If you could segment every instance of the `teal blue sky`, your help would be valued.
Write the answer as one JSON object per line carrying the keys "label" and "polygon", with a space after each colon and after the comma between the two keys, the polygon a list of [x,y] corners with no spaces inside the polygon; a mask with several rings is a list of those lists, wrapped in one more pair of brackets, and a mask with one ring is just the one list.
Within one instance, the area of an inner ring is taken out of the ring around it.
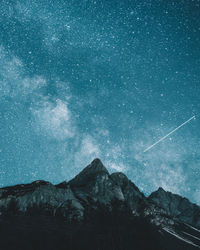
{"label": "teal blue sky", "polygon": [[[28,0],[13,1],[2,0],[0,11],[0,186],[31,182],[37,179],[43,179],[56,183],[70,179],[94,158],[99,157],[110,172],[123,171],[146,195],[161,186],[165,189],[183,195],[200,205],[200,188],[199,184],[200,174],[200,121],[199,117],[200,103],[200,0],[146,0],[142,1],[130,0],[90,0],[48,1]],[[150,145],[194,115],[196,118],[146,153],[142,152]]]}

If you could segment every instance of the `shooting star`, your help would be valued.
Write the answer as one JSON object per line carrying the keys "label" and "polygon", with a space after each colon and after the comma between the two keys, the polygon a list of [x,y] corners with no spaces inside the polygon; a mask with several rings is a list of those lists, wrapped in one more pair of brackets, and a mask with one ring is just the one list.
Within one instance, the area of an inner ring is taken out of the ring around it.
{"label": "shooting star", "polygon": [[156,145],[165,139],[170,135],[179,129],[183,126],[190,122],[192,119],[195,119],[195,115],[193,116],[182,124],[166,135],[156,142],[147,148],[143,151],[144,153],[148,151]]}

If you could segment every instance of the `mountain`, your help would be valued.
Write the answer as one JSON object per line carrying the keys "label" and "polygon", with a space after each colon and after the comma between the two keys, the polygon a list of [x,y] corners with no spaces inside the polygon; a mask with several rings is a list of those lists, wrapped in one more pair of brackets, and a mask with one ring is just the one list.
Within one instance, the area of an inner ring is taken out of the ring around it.
{"label": "mountain", "polygon": [[200,207],[195,204],[191,203],[189,200],[178,195],[170,192],[166,192],[163,188],[159,188],[158,190],[152,193],[149,197],[152,200],[160,207],[162,207],[169,215],[178,220],[192,225],[195,227],[200,228]]}
{"label": "mountain", "polygon": [[87,203],[88,203],[92,200],[94,202],[98,202],[106,204],[110,203],[113,199],[116,199],[124,201],[124,196],[121,189],[112,179],[107,170],[99,159],[95,159],[95,160],[78,174],[75,178],[70,181],[69,180],[69,184],[77,198],[82,200]]}
{"label": "mountain", "polygon": [[161,188],[154,192],[147,198],[129,178],[121,172],[110,174],[103,164],[99,159],[95,159],[75,177],[68,182],[65,181],[56,185],[41,180],[28,184],[24,184],[8,187],[0,188],[0,249],[9,250],[55,249],[78,250],[127,250],[131,249],[142,250],[191,250],[200,248],[200,207],[192,203],[187,199],[175,194],[168,192]]}

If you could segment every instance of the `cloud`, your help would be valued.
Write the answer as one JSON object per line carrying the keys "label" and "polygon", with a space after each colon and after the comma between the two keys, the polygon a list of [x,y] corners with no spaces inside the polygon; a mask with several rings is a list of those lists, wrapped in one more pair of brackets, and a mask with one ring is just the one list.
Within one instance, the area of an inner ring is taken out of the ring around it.
{"label": "cloud", "polygon": [[54,102],[45,99],[39,106],[38,108],[34,108],[33,107],[32,112],[36,120],[37,125],[38,123],[37,129],[43,133],[53,137],[54,138],[58,140],[62,140],[70,138],[73,138],[75,134],[75,126],[73,123],[72,114],[68,106],[68,102],[58,99]]}
{"label": "cloud", "polygon": [[126,172],[129,168],[128,163],[124,164],[124,147],[125,146],[112,143],[112,141],[108,140],[107,141],[107,145],[108,146],[104,147],[104,153],[103,157],[105,160],[105,164],[108,169],[112,172],[114,171],[121,172]]}
{"label": "cloud", "polygon": [[81,149],[81,153],[84,155],[98,155],[100,152],[98,145],[94,139],[90,136],[87,135],[83,140],[82,143]]}
{"label": "cloud", "polygon": [[3,97],[8,96],[12,98],[16,97],[21,98],[25,97],[29,94],[33,93],[33,92],[42,88],[42,87],[46,86],[47,83],[45,79],[41,76],[36,75],[31,77],[25,72],[25,68],[22,62],[19,58],[15,56],[11,53],[7,51],[1,46],[0,47],[0,96]]}
{"label": "cloud", "polygon": [[[144,154],[144,149],[163,136],[163,129],[153,125],[146,128],[145,132],[139,129],[135,133],[132,146],[131,143],[129,150],[133,151],[132,156],[138,163],[138,167],[137,165],[132,168],[132,174],[136,183],[147,195],[159,187],[163,187],[164,189],[175,193],[182,194],[186,193],[187,183],[187,173],[184,169],[183,161],[184,162],[187,151],[182,145],[184,145],[182,142],[183,138],[179,137],[179,135],[175,134],[172,139],[168,138],[154,148],[145,153]],[[165,131],[170,131],[172,128],[166,128]]]}
{"label": "cloud", "polygon": [[[130,168],[126,162],[125,155],[131,154],[142,167],[134,166],[131,171],[131,175],[134,176],[133,181],[147,193],[161,186],[167,190],[177,193],[185,192],[186,183],[186,175],[184,172],[182,164],[186,149],[185,151],[181,146],[181,139],[175,134],[177,141],[171,141],[167,140],[145,154],[140,153],[148,146],[152,144],[156,139],[161,137],[163,131],[153,125],[144,131],[143,129],[135,131],[135,136],[133,146],[128,146],[132,143],[129,141],[127,145],[113,143],[110,138],[111,134],[106,125],[104,117],[96,116],[89,118],[92,125],[91,131],[86,134],[82,132],[76,119],[80,119],[76,115],[79,110],[70,108],[72,104],[71,99],[76,98],[70,94],[69,83],[60,81],[60,79],[54,79],[54,83],[55,95],[50,94],[44,97],[43,88],[46,88],[49,83],[43,76],[37,75],[30,76],[21,60],[1,46],[0,51],[0,97],[25,98],[31,100],[31,106],[30,110],[34,120],[33,125],[34,129],[40,135],[47,138],[47,144],[52,138],[58,142],[57,148],[64,153],[59,155],[63,167],[67,158],[70,158],[70,165],[80,169],[97,157],[101,158],[107,167],[112,171],[130,171]],[[166,128],[168,132],[172,128]],[[129,147],[129,151],[124,147]],[[73,153],[73,157],[68,155]],[[76,101],[76,108],[78,102]]]}
{"label": "cloud", "polygon": [[43,95],[44,90],[49,84],[45,77],[38,75],[29,76],[29,75],[22,61],[17,57],[10,52],[5,50],[3,46],[0,46],[0,97],[7,97],[12,98],[19,100],[23,99],[21,103],[25,100],[29,100],[30,110],[34,119],[34,126],[39,133],[39,131],[45,135],[48,135],[59,140],[73,137],[75,132],[75,126],[72,121],[72,114],[68,106],[68,102],[70,98],[69,89],[69,83],[62,82],[58,79],[54,79],[54,85],[56,89],[57,96]]}
{"label": "cloud", "polygon": [[109,162],[106,162],[106,166],[112,170],[119,172],[123,172],[127,170],[127,166],[126,166],[122,163],[118,162],[120,163],[113,162],[111,161],[107,161]]}
{"label": "cloud", "polygon": [[79,138],[80,144],[77,149],[76,153],[74,155],[74,166],[77,168],[83,167],[90,163],[94,158],[100,158],[101,156],[101,151],[98,143],[91,135],[87,134],[86,134],[81,137],[80,133],[79,135]]}
{"label": "cloud", "polygon": [[153,189],[157,189],[159,187],[163,187],[165,190],[170,191],[174,193],[179,193],[183,192],[186,186],[186,179],[185,175],[181,166],[175,165],[171,166],[168,164],[162,164],[161,166],[155,167],[153,169],[147,170],[146,178],[149,179],[152,184],[153,187],[156,187]]}
{"label": "cloud", "polygon": [[96,128],[96,131],[94,132],[96,132],[98,136],[103,137],[108,137],[109,135],[109,130],[107,129],[100,128]]}

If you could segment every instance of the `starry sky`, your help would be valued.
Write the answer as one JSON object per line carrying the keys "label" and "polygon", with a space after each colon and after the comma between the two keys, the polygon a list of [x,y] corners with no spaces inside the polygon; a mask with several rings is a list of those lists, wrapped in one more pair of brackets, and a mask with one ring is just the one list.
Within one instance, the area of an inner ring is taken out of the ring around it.
{"label": "starry sky", "polygon": [[[122,171],[147,195],[161,186],[165,189],[182,195],[194,202],[200,204],[200,119],[199,115],[200,105],[200,0],[194,0],[69,0],[18,0],[2,0],[0,11],[0,187],[20,183],[27,183],[40,178],[55,183],[70,179],[95,158],[99,157],[110,172]],[[187,120],[195,114],[196,118],[147,152],[142,152],[149,146]]]}

